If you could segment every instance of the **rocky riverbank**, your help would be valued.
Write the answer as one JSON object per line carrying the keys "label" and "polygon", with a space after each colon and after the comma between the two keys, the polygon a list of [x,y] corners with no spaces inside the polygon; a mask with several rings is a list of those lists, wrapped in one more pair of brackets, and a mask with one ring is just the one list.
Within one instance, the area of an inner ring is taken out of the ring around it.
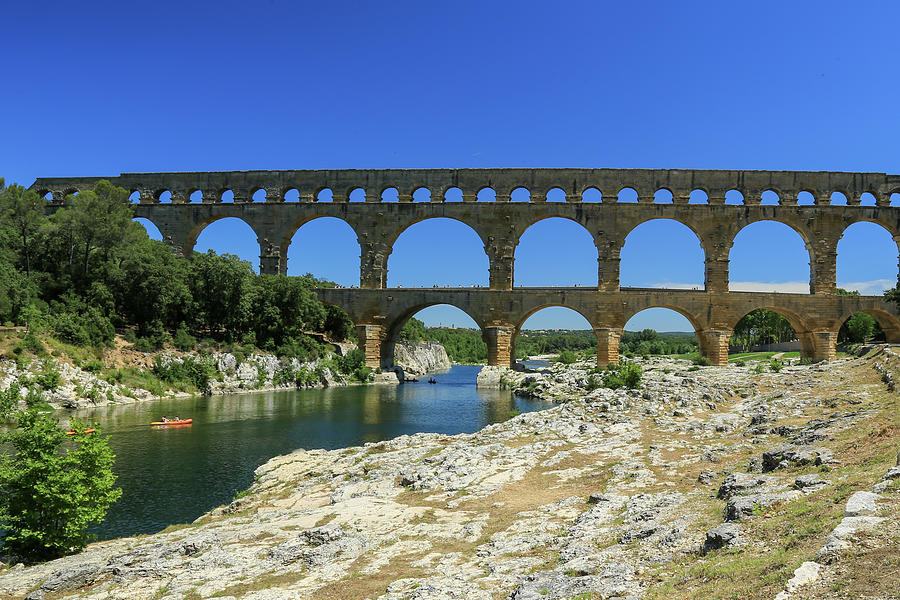
{"label": "rocky riverbank", "polygon": [[[896,598],[896,549],[900,536],[900,469],[895,469],[900,432],[900,400],[884,383],[900,371],[896,356],[884,354],[759,374],[744,366],[693,369],[686,361],[658,360],[647,362],[641,389],[577,388],[569,400],[546,411],[523,414],[470,435],[419,434],[337,451],[300,451],[265,462],[248,494],[192,523],[154,535],[91,544],[82,554],[31,567],[16,565],[0,571],[0,598],[50,598],[186,600],[200,598],[388,600],[460,599],[491,600],[744,597],[769,599],[847,597]],[[553,375],[578,381],[586,366],[562,367]]]}

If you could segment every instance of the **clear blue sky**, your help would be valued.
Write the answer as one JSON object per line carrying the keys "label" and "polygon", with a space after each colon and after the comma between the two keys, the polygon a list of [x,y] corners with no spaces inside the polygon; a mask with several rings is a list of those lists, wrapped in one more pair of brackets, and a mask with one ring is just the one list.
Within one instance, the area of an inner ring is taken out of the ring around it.
{"label": "clear blue sky", "polygon": [[[516,166],[827,170],[899,172],[897,142],[900,137],[900,5],[895,2],[455,2],[451,3],[293,2],[49,2],[6,2],[3,14],[0,175],[28,186],[38,176],[110,175],[135,171]],[[389,284],[414,285],[487,283],[487,261],[475,234],[456,223],[436,220],[422,223],[402,235],[390,259]],[[547,220],[526,232],[516,254],[517,283],[524,285],[589,285],[596,282],[596,253],[586,233],[570,222]],[[648,222],[629,237],[622,256],[622,285],[702,285],[702,257],[695,237],[674,222]],[[741,232],[732,252],[731,280],[749,288],[801,291],[808,282],[808,257],[799,238],[783,226],[763,222]],[[358,282],[358,246],[343,224],[318,220],[300,229],[290,250],[290,273],[308,272],[346,284]],[[893,285],[897,277],[897,247],[886,232],[868,224],[850,229],[839,247],[838,284],[872,293]],[[231,251],[258,263],[255,236],[239,222],[219,221],[202,234],[197,250]],[[629,329],[685,330],[688,323],[666,311],[647,311],[629,323]],[[529,327],[571,327],[584,323],[570,312],[548,310],[532,317]],[[465,322],[457,313],[436,308],[420,315],[432,323]]]}

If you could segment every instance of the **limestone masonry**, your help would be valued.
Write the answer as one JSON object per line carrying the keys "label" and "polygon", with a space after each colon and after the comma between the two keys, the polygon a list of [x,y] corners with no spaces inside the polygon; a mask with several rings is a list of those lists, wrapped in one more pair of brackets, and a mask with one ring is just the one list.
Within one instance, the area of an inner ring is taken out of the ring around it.
{"label": "limestone masonry", "polygon": [[[524,321],[538,309],[564,305],[579,312],[590,322],[598,338],[598,365],[618,361],[618,338],[629,317],[651,306],[670,308],[686,316],[694,326],[703,352],[715,364],[726,364],[728,344],[735,323],[748,312],[761,307],[779,312],[791,323],[803,345],[803,355],[818,360],[833,359],[838,328],[847,317],[860,310],[879,320],[889,342],[900,342],[897,308],[878,297],[836,296],[836,247],[846,227],[861,221],[878,223],[900,241],[900,209],[888,206],[891,193],[900,193],[900,174],[832,172],[605,169],[414,169],[410,170],[325,170],[126,174],[104,178],[139,195],[134,215],[151,220],[175,251],[190,257],[199,234],[208,224],[228,216],[242,219],[258,234],[262,273],[286,273],[287,249],[296,230],[305,223],[319,217],[340,217],[357,233],[360,249],[360,289],[319,289],[320,299],[344,307],[356,324],[358,337],[370,366],[391,366],[395,338],[406,319],[426,306],[447,303],[466,311],[478,324],[488,345],[490,365],[509,365],[515,354],[515,339]],[[388,259],[398,235],[416,222],[435,217],[453,218],[470,226],[481,237],[491,267],[489,288],[386,289]],[[705,287],[697,291],[619,288],[619,255],[628,233],[643,222],[659,218],[678,220],[697,234],[705,255]],[[729,253],[735,237],[743,227],[760,220],[775,220],[793,228],[805,241],[810,261],[810,295],[734,292],[728,290]],[[582,224],[595,240],[598,264],[598,288],[514,288],[514,253],[521,235],[532,224],[550,217],[566,218]],[[93,186],[102,177],[38,178],[31,188],[61,204],[65,196]],[[616,202],[620,190],[634,189],[638,203]],[[725,205],[725,194],[734,189],[743,195],[742,205]],[[604,202],[583,202],[582,193],[593,188],[601,193]],[[510,202],[512,192],[522,187],[528,192],[530,202]],[[708,204],[688,204],[692,190],[705,192]],[[476,202],[479,192],[488,188],[494,191],[496,202]],[[761,205],[764,191],[777,193],[779,205]],[[671,191],[672,203],[654,203],[657,190]],[[566,202],[547,202],[549,191],[562,189]],[[462,202],[445,202],[445,193],[455,188],[461,192]],[[847,197],[847,206],[829,205],[834,191]],[[364,190],[366,202],[349,202],[351,191]],[[798,205],[800,192],[812,194],[814,205]],[[412,201],[422,188],[430,194],[429,202]],[[382,201],[386,190],[396,190],[398,202]],[[861,206],[863,194],[872,194],[874,206]],[[332,192],[332,202],[318,200],[323,190]],[[299,194],[299,202],[284,201],[293,189]],[[251,201],[260,190],[265,190],[265,202]],[[222,202],[223,194],[230,191],[235,201]],[[202,202],[189,201],[199,190]],[[167,191],[172,203],[159,202]]]}

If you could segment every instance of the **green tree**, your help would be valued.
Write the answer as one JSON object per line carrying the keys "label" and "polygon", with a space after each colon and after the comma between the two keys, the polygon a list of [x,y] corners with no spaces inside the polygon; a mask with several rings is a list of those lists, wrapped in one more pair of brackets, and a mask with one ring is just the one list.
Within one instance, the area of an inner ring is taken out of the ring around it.
{"label": "green tree", "polygon": [[[195,254],[189,269],[191,273],[190,282],[192,295],[196,305],[198,321],[208,331],[212,334],[222,333],[227,340],[240,339],[240,335],[248,330],[253,297],[252,279],[254,275],[250,263],[230,254],[218,255],[211,250],[204,254]],[[258,317],[263,320],[270,318],[267,313]]]}
{"label": "green tree", "polygon": [[861,343],[869,340],[875,337],[877,333],[881,333],[877,322],[872,316],[862,312],[856,312],[844,322],[839,330],[838,337],[839,343],[847,342],[856,343]]}
{"label": "green tree", "polygon": [[45,210],[46,201],[35,192],[16,184],[0,189],[0,211],[3,219],[7,220],[17,240],[18,249],[27,275],[31,275],[32,259],[37,233],[46,221]]}
{"label": "green tree", "polygon": [[426,339],[426,329],[424,324],[421,320],[411,317],[403,326],[397,337],[398,341],[421,341]]}
{"label": "green tree", "polygon": [[[102,520],[111,504],[121,496],[121,490],[115,487],[115,476],[112,471],[114,456],[108,444],[108,438],[98,432],[73,436],[68,442],[57,422],[43,413],[31,411],[17,414],[17,429],[4,437],[14,451],[13,455],[0,455],[0,525],[5,531],[3,550],[29,561],[48,560],[80,550],[88,543],[87,527]],[[83,430],[83,426],[77,422],[72,425],[76,431]]]}

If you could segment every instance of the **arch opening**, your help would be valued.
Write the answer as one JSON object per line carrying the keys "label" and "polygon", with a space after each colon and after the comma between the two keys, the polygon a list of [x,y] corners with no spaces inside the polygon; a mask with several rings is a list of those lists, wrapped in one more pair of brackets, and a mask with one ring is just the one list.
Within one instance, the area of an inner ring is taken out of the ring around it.
{"label": "arch opening", "polygon": [[395,203],[399,202],[399,190],[395,187],[389,187],[382,191],[381,198],[381,202],[390,203]]}
{"label": "arch opening", "polygon": [[595,187],[588,187],[582,194],[582,202],[587,203],[593,202],[594,203],[602,203],[602,194],[600,190]]}
{"label": "arch opening", "polygon": [[895,192],[890,195],[889,201],[889,205],[893,207],[900,206],[900,193]]}
{"label": "arch opening", "polygon": [[[487,287],[489,275],[489,261],[484,249],[484,243],[476,231],[463,222],[451,218],[437,217],[416,222],[404,229],[394,242],[388,260],[387,287]],[[429,248],[428,252],[423,252],[423,248]]]}
{"label": "arch opening", "polygon": [[[141,196],[139,191],[135,190],[130,193],[129,198],[129,202],[133,204],[140,203]],[[52,195],[49,191],[44,197],[49,201],[52,201]]]}
{"label": "arch opening", "polygon": [[801,235],[793,228],[783,223],[769,220],[753,222],[741,229],[734,239],[730,252],[730,264],[729,291],[797,293],[805,294],[810,292],[810,263],[812,259],[811,253]]}
{"label": "arch opening", "polygon": [[514,285],[521,287],[598,286],[597,250],[592,236],[584,226],[572,220],[560,217],[551,217],[533,223],[522,234],[514,251],[515,265]]}
{"label": "arch opening", "polygon": [[489,187],[485,187],[480,190],[477,194],[477,202],[496,202],[496,193],[494,189]]}
{"label": "arch opening", "polygon": [[523,187],[517,187],[511,192],[510,196],[511,202],[530,202],[530,191]]}
{"label": "arch opening", "polygon": [[249,224],[237,217],[224,217],[205,225],[196,238],[193,252],[204,253],[211,250],[220,255],[225,254],[235,255],[251,264],[255,272],[259,273],[259,261],[260,249],[256,234]]}
{"label": "arch opening", "polygon": [[797,316],[776,308],[769,307],[752,310],[739,319],[734,326],[730,342],[730,353],[736,353],[782,351],[786,352],[797,351],[809,351],[798,338],[797,330],[806,331],[804,327]]}
{"label": "arch opening", "polygon": [[553,187],[547,192],[546,197],[546,202],[566,202],[566,194],[564,190],[558,187]]}
{"label": "arch opening", "polygon": [[431,192],[428,188],[424,187],[420,187],[415,190],[412,195],[413,202],[431,202]]}
{"label": "arch opening", "polygon": [[200,190],[195,190],[190,194],[189,199],[189,203],[203,203],[203,192]]}
{"label": "arch opening", "polygon": [[848,205],[848,201],[847,196],[842,192],[836,191],[831,194],[831,198],[830,205],[837,205],[844,206]]}
{"label": "arch opening", "polygon": [[837,345],[844,345],[871,342],[882,342],[886,341],[885,333],[879,321],[872,315],[862,311],[850,315],[842,324],[837,335]]}
{"label": "arch opening", "polygon": [[284,192],[284,202],[299,202],[299,190],[296,188],[290,188]]}
{"label": "arch opening", "polygon": [[149,238],[158,241],[162,241],[162,235],[159,229],[153,222],[148,219],[141,217],[133,218],[132,220],[141,224],[145,229]]}
{"label": "arch opening", "polygon": [[316,193],[316,202],[333,202],[333,190],[330,188],[325,188]]}
{"label": "arch opening", "polygon": [[744,197],[743,193],[738,190],[734,189],[727,191],[725,197],[725,205],[744,205]]}
{"label": "arch opening", "polygon": [[816,203],[815,197],[808,191],[802,191],[798,193],[797,200],[797,205],[809,206],[810,205],[815,205]]}
{"label": "arch opening", "polygon": [[696,189],[691,192],[689,198],[689,204],[709,204],[708,194],[704,190]]}
{"label": "arch opening", "polygon": [[331,281],[346,288],[360,284],[360,250],[356,233],[348,223],[336,217],[318,217],[305,222],[296,229],[287,242],[286,252],[282,249],[281,256],[287,259],[287,274],[294,276],[310,274],[319,279]]}
{"label": "arch opening", "polygon": [[860,197],[860,202],[858,203],[862,206],[876,206],[876,198],[872,193],[868,192],[864,192]]}
{"label": "arch opening", "polygon": [[366,200],[365,189],[358,187],[353,189],[349,192],[348,197],[349,202],[365,202]]}
{"label": "arch opening", "polygon": [[160,203],[172,203],[172,194],[170,190],[163,190],[157,197],[157,201]]}
{"label": "arch opening", "polygon": [[443,345],[452,363],[462,364],[485,363],[488,358],[487,346],[483,339],[480,326],[468,313],[451,304],[435,304],[413,307],[393,323],[387,335],[391,363],[393,363],[394,343],[403,342],[437,341]]}
{"label": "arch opening", "polygon": [[618,192],[617,198],[616,202],[627,203],[638,203],[638,194],[636,190],[630,187],[625,187]]}
{"label": "arch opening", "polygon": [[445,202],[463,202],[463,193],[461,189],[457,187],[452,187],[447,189],[444,196]]}
{"label": "arch opening", "polygon": [[592,358],[596,352],[597,341],[591,324],[581,313],[567,306],[559,305],[541,306],[530,312],[516,328],[512,344],[515,358],[519,360],[555,355],[566,362],[575,358],[588,359]]}
{"label": "arch opening", "polygon": [[[644,222],[632,229],[626,237],[624,245],[620,253],[620,285],[630,287],[664,288],[673,289],[705,289],[705,255],[698,235],[686,225],[673,219],[653,219]],[[665,246],[660,248],[660,240],[665,240]]]}
{"label": "arch opening", "polygon": [[781,204],[779,194],[773,190],[766,190],[762,192],[760,202],[761,205],[777,205]]}
{"label": "arch opening", "polygon": [[628,358],[637,356],[646,357],[657,355],[689,355],[698,351],[698,340],[695,326],[689,318],[679,311],[669,307],[650,307],[635,313],[626,323],[619,341],[619,355]]}
{"label": "arch opening", "polygon": [[890,232],[881,225],[871,222],[857,222],[846,228],[837,246],[836,278],[838,287],[865,295],[881,295],[887,289],[895,287],[898,281],[898,246]]}
{"label": "arch opening", "polygon": [[268,202],[267,194],[266,190],[262,188],[256,190],[252,193],[251,200],[253,202]]}
{"label": "arch opening", "polygon": [[233,190],[228,189],[228,190],[223,191],[219,197],[219,201],[222,203],[234,203],[234,194]]}
{"label": "arch opening", "polygon": [[654,203],[660,203],[669,204],[674,203],[674,198],[673,194],[670,190],[662,188],[658,190],[654,193]]}

